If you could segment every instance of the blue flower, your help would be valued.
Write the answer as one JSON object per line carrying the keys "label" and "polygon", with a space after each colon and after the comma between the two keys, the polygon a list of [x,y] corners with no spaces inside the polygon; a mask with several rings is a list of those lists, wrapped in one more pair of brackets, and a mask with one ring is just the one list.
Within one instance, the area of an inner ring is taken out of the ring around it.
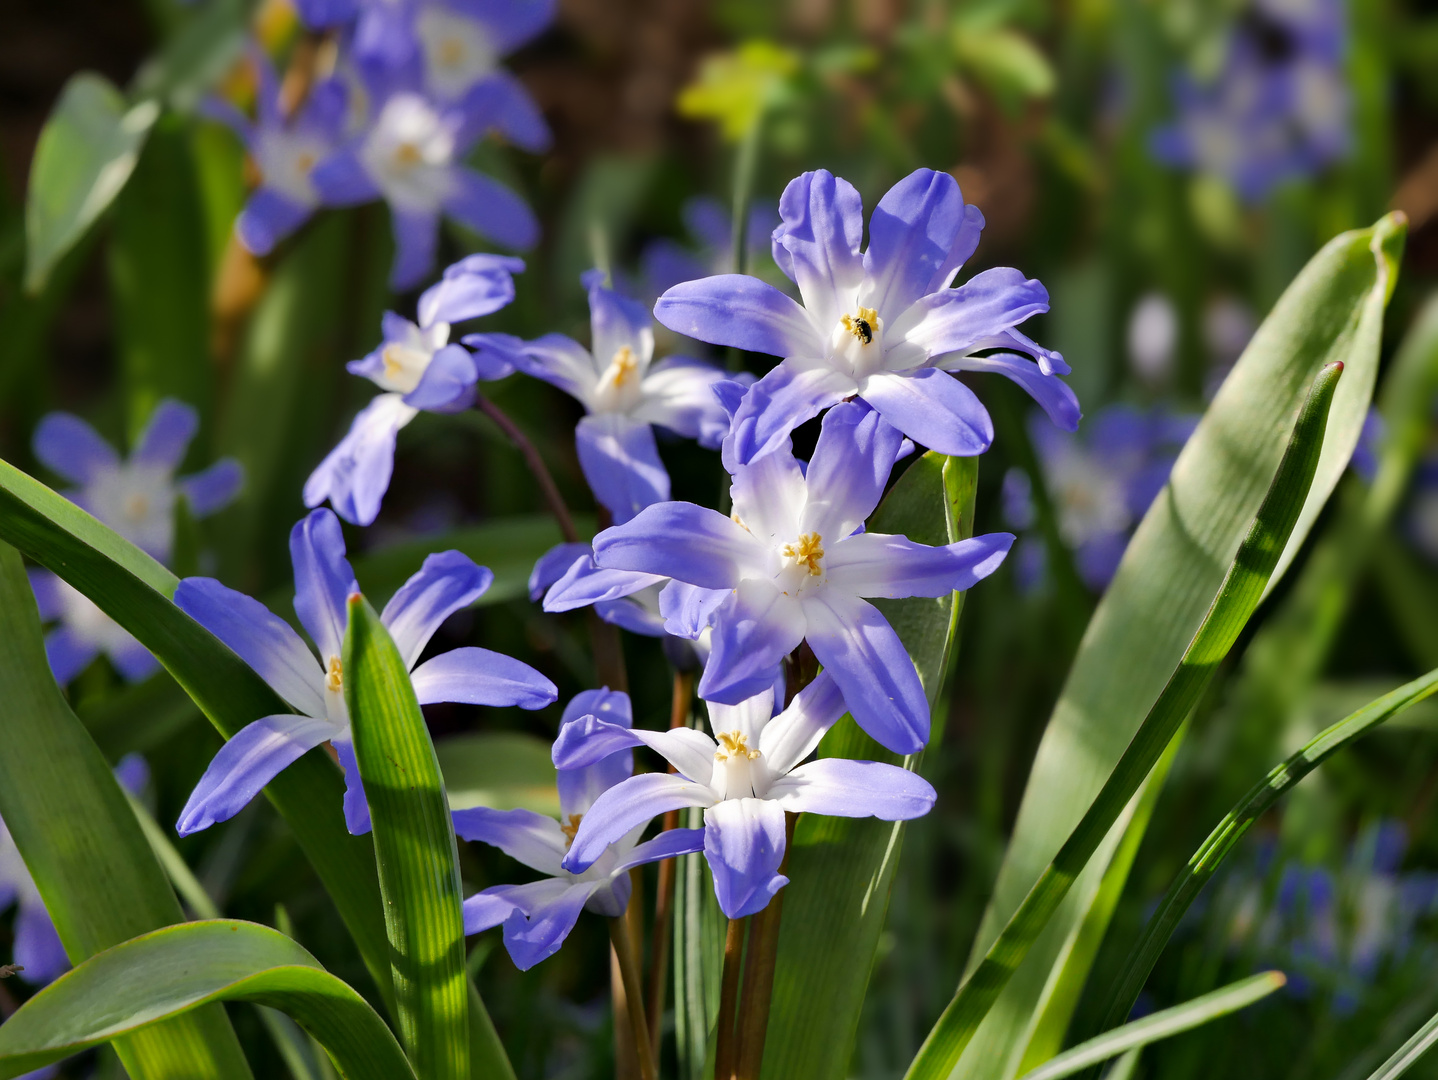
{"label": "blue flower", "polygon": [[649,506],[627,524],[604,530],[593,543],[599,567],[662,575],[695,586],[668,615],[671,626],[697,631],[704,621],[713,623],[712,654],[698,688],[702,698],[734,706],[773,685],[784,657],[805,640],[838,684],[856,721],[883,745],[898,753],[914,753],[928,740],[929,706],[915,667],[890,624],[864,597],[937,597],[969,587],[998,567],[1014,538],[1009,533],[991,534],[936,548],[898,536],[863,532],[863,523],[879,502],[903,437],[867,405],[859,400],[838,405],[825,416],[816,448],[805,470],[786,445],[733,471],[731,517],[684,501]]}
{"label": "blue flower", "polygon": [[[631,893],[629,868],[704,849],[704,836],[700,830],[672,829],[645,843],[637,843],[642,829],[631,829],[598,846],[584,869],[572,871],[562,864],[581,823],[603,793],[630,779],[634,767],[629,745],[616,745],[611,752],[592,755],[584,767],[561,771],[557,777],[562,815],[558,821],[524,809],[504,811],[480,807],[453,812],[456,831],[466,840],[487,843],[546,876],[523,885],[501,885],[488,888],[464,901],[465,934],[474,934],[503,923],[504,944],[518,969],[525,970],[558,951],[583,909],[614,918],[624,913]],[[617,730],[627,731],[633,723],[628,695],[603,689],[579,693],[565,709],[561,724],[598,717]]]}
{"label": "blue flower", "polygon": [[343,136],[348,108],[347,92],[341,80],[333,77],[316,82],[294,115],[286,118],[280,102],[280,84],[272,63],[263,51],[255,47],[251,56],[259,81],[256,97],[256,118],[252,121],[223,99],[206,100],[202,111],[233,128],[246,146],[261,180],[236,221],[236,233],[248,251],[259,256],[268,255],[274,247],[300,227],[322,203],[312,178],[313,170],[333,152]]}
{"label": "blue flower", "polygon": [[620,749],[647,744],[674,766],[675,773],[647,773],[625,779],[599,796],[583,817],[562,865],[575,873],[592,866],[618,838],[636,833],[657,815],[683,807],[704,807],[703,849],[711,870],[720,907],[729,918],[741,918],[762,909],[788,879],[778,872],[786,846],[785,812],[906,820],[927,814],[936,799],[933,787],[915,773],[884,763],[824,757],[803,765],[826,731],[846,712],[844,697],[829,670],[823,672],[775,717],[772,689],[734,706],[707,702],[713,738],[696,729],[677,728],[662,732],[634,730],[594,714],[565,723],[554,746],[554,762],[562,770],[589,766]]}
{"label": "blue flower", "polygon": [[[69,969],[70,962],[37,887],[4,822],[0,819],[0,913],[13,905],[17,907],[13,937],[13,962],[23,968],[18,977],[35,986],[44,986]],[[139,754],[129,754],[115,768],[116,778],[127,791],[137,796],[148,782],[149,772],[144,759]]]}
{"label": "blue flower", "polygon": [[[42,464],[79,487],[63,493],[83,509],[161,562],[168,562],[173,548],[176,506],[183,496],[193,517],[205,517],[225,507],[240,493],[244,471],[235,459],[225,458],[204,471],[177,480],[175,474],[198,427],[196,410],[178,401],[166,398],[156,407],[128,460],[124,460],[88,423],[66,412],[51,413],[41,420],[33,439],[33,451]],[[48,571],[32,570],[28,573],[42,621],[61,623],[46,636],[47,659],[58,683],[67,684],[103,652],[127,681],[139,681],[159,669],[149,652],[87,597]]]}
{"label": "blue flower", "polygon": [[507,187],[463,164],[464,156],[496,121],[496,116],[484,102],[439,103],[426,96],[413,77],[375,74],[361,65],[358,91],[374,111],[359,133],[314,169],[310,178],[326,205],[348,206],[383,198],[390,206],[396,251],[389,282],[396,291],[415,287],[433,267],[441,214],[446,214],[490,241],[520,249],[531,247],[538,238],[538,222],[522,198]]}
{"label": "blue flower", "polygon": [[730,378],[722,369],[699,360],[675,355],[653,364],[654,338],[650,317],[643,307],[603,285],[603,274],[593,270],[584,276],[591,310],[592,352],[564,335],[550,334],[526,344],[515,364],[525,372],[553,384],[581,402],[587,413],[576,429],[576,446],[582,470],[596,498],[619,523],[627,521],[646,506],[669,499],[671,482],[658,453],[652,425],[664,427],[709,447],[717,447],[729,429],[729,416],[715,392],[716,385]]}
{"label": "blue flower", "polygon": [[780,203],[782,223],[773,234],[773,254],[781,270],[799,286],[803,307],[773,286],[746,275],[722,275],[674,286],[656,304],[655,317],[675,332],[713,343],[785,358],[755,385],[739,408],[724,450],[730,470],[780,446],[792,429],[842,399],[859,396],[915,442],[947,454],[972,455],[984,452],[992,440],[991,418],[973,393],[946,371],[996,371],[1018,382],[1065,428],[1072,431],[1079,418],[1078,400],[1058,376],[1070,370],[1058,354],[1042,348],[1014,328],[1049,305],[1044,286],[1010,268],[988,269],[957,289],[948,286],[977,245],[984,219],[976,207],[964,205],[957,183],[948,174],[919,169],[893,187],[880,201],[870,221],[869,249],[860,255],[863,218],[860,196],[850,184],[824,171],[806,173],[788,184]]}
{"label": "blue flower", "polygon": [[[1073,552],[1079,575],[1090,588],[1101,591],[1113,577],[1133,530],[1167,480],[1179,450],[1196,425],[1196,417],[1174,415],[1161,410],[1141,412],[1127,405],[1112,405],[1100,411],[1077,436],[1059,432],[1034,417],[1029,428],[1048,494],[1053,504],[1060,537]],[[1004,483],[1005,518],[1013,527],[1025,529],[1034,522],[1030,501],[1027,475],[1011,469]],[[1041,541],[1025,539],[1019,557],[1026,587],[1036,585],[1042,576]]]}
{"label": "blue flower", "polygon": [[[729,211],[716,200],[708,197],[697,197],[686,201],[682,209],[682,216],[689,235],[698,243],[698,251],[692,250],[668,238],[655,239],[644,248],[640,259],[645,295],[657,297],[675,285],[713,275],[730,272],[734,266],[732,226]],[[757,265],[768,258],[768,240],[775,226],[776,206],[770,204],[751,206],[746,224],[746,262],[752,274]]]}
{"label": "blue flower", "polygon": [[[279,772],[314,746],[330,741],[346,774],[345,815],[350,832],[360,834],[369,830],[369,815],[355,758],[343,684],[342,645],[347,620],[345,599],[359,588],[347,559],[339,521],[329,510],[316,510],[297,524],[291,532],[290,547],[295,576],[295,612],[319,651],[319,660],[293,629],[258,602],[209,578],[185,578],[175,592],[174,603],[236,652],[296,711],[256,719],[227,742],[210,764],[183,810],[176,829],[186,836],[236,814]],[[538,709],[556,700],[555,685],[526,664],[483,648],[466,647],[444,653],[415,666],[429,639],[449,615],[473,603],[493,582],[493,574],[456,550],[431,555],[385,606],[381,617],[409,668],[420,704],[447,702]]]}
{"label": "blue flower", "polygon": [[417,324],[388,311],[382,321],[384,342],[370,354],[346,366],[351,373],[367,377],[383,390],[356,417],[346,435],[313,472],[303,488],[306,507],[314,508],[328,499],[342,518],[366,526],[374,521],[391,478],[397,433],[421,411],[456,412],[473,404],[475,382],[500,378],[514,371],[511,359],[521,342],[504,334],[471,334],[463,338],[464,345],[449,342],[451,324],[490,314],[507,305],[514,297],[513,274],[524,270],[523,261],[512,257],[476,253],[447,268],[441,281],[420,296]]}

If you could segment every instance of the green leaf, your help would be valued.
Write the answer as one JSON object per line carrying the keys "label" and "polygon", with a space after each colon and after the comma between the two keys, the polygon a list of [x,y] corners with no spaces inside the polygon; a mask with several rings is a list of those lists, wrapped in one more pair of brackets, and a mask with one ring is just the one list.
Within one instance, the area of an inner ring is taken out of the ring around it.
{"label": "green leaf", "polygon": [[[1376,373],[1384,305],[1390,293],[1403,229],[1391,216],[1372,228],[1338,236],[1319,252],[1280,299],[1227,379],[1175,466],[1169,484],[1147,513],[1090,624],[1035,758],[1010,845],[969,962],[976,967],[1072,830],[1078,816],[1094,799],[1176,667],[1205,615],[1277,469],[1290,427],[1317,369],[1331,360],[1345,361],[1345,374],[1333,404],[1324,451],[1304,510],[1289,545],[1297,543],[1328,496],[1358,439]],[[1015,1076],[1035,1019],[1044,1013],[1055,965],[1067,955],[1098,890],[1117,837],[1113,837],[1086,871],[967,1051],[960,1074],[978,1080]]]}
{"label": "green leaf", "polygon": [[[352,988],[328,972],[303,948],[281,933],[257,924],[227,919],[173,926],[140,936],[101,952],[38,993],[0,1027],[0,1077],[13,1077],[87,1048],[119,1038],[136,1038],[161,1021],[173,1021],[205,1006],[219,1012],[221,1001],[251,1001],[284,1011],[323,1044],[347,1080],[400,1080],[415,1077],[397,1041],[378,1015]],[[210,1077],[213,1073],[197,1071],[174,1076]]]}
{"label": "green leaf", "polygon": [[1438,1040],[1438,1014],[1428,1021],[1378,1069],[1370,1075],[1369,1080],[1393,1080],[1402,1075],[1424,1055]]}
{"label": "green leaf", "polygon": [[[70,959],[81,960],[136,935],[183,920],[183,914],[110,768],[60,694],[46,661],[37,608],[19,555],[10,547],[0,543],[0,696],[6,703],[0,718],[0,813],[28,867]],[[223,1009],[216,1006],[123,1040],[115,1047],[134,1080],[205,1077],[246,1080],[251,1074]],[[0,1046],[13,1026],[9,1021],[0,1027]]]}
{"label": "green leaf", "polygon": [[[228,737],[262,716],[292,711],[271,688],[226,646],[170,602],[178,580],[160,564],[58,494],[0,460],[0,539],[54,572],[84,594],[149,648],[222,734]],[[386,999],[390,996],[389,959],[371,840],[349,835],[343,820],[343,779],[337,767],[323,750],[315,749],[286,769],[267,786],[266,794],[286,821],[324,884]]]}
{"label": "green leaf", "polygon": [[[884,922],[903,835],[903,824],[805,815],[799,818],[790,852],[772,1005],[762,1074],[787,1080],[846,1076],[865,993]],[[972,536],[978,459],[949,458],[930,452],[912,464],[896,482],[867,525],[872,531],[903,534],[922,543],[945,544]],[[961,608],[962,593],[939,598],[878,602],[913,658],[932,705],[938,701]],[[821,755],[886,761],[916,770],[921,754],[904,758],[887,752],[845,717],[826,737],[818,749]]]}
{"label": "green leaf", "polygon": [[450,737],[434,744],[451,809],[486,806],[504,810],[525,809],[551,817],[560,817],[556,770],[552,762],[550,742],[531,735],[509,732],[488,732]]}
{"label": "green leaf", "polygon": [[56,263],[107,208],[127,182],[147,136],[159,115],[159,106],[151,100],[129,107],[123,95],[103,76],[84,71],[69,79],[37,142],[30,173],[26,211],[26,291],[38,294]]}
{"label": "green leaf", "polygon": [[456,839],[436,756],[405,662],[373,607],[357,592],[348,599],[349,619],[343,650],[343,685],[354,737],[354,748],[369,805],[390,950],[397,1020],[402,1040],[421,1080],[465,1080],[470,1072],[462,900]]}
{"label": "green leaf", "polygon": [[1236,982],[1177,1006],[1165,1009],[1089,1040],[1055,1057],[1024,1075],[1023,1080],[1060,1080],[1125,1052],[1192,1029],[1245,1007],[1275,992],[1286,984],[1287,978],[1279,971],[1268,971]]}
{"label": "green leaf", "polygon": [[[1172,675],[1090,806],[930,1032],[909,1070],[911,1080],[949,1076],[997,999],[1106,837],[1113,844],[1113,828],[1211,679],[1256,608],[1300,516],[1324,452],[1327,418],[1344,366],[1337,362],[1325,365],[1313,383],[1272,483],[1207,613]],[[1128,678],[1127,670],[1110,674],[1113,679]],[[1016,1047],[1021,1051],[1028,1041],[1027,1035]]]}
{"label": "green leaf", "polygon": [[1128,1015],[1156,961],[1186,911],[1238,841],[1264,812],[1321,763],[1356,739],[1438,691],[1437,669],[1379,698],[1326,729],[1260,780],[1214,829],[1170,887],[1148,923],[1110,993],[1105,1026],[1115,1025]]}
{"label": "green leaf", "polygon": [[247,39],[247,6],[239,0],[212,0],[193,10],[180,27],[168,36],[158,53],[144,63],[137,74],[133,86],[134,95],[164,100],[172,107],[184,112],[194,110],[204,94],[209,93],[229,68],[243,53]]}

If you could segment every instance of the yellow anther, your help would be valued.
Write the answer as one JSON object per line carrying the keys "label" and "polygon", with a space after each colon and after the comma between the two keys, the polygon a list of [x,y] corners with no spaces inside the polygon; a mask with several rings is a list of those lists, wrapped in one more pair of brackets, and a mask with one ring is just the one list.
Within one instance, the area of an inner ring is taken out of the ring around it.
{"label": "yellow anther", "polygon": [[403,371],[403,362],[399,357],[399,349],[393,345],[389,345],[383,350],[381,355],[384,366],[386,376],[391,379],[396,379]]}
{"label": "yellow anther", "polygon": [[317,163],[317,159],[315,154],[309,151],[305,151],[296,156],[295,162],[297,170],[302,174],[308,175]]}
{"label": "yellow anther", "polygon": [[562,832],[566,838],[566,847],[571,847],[581,823],[583,816],[582,814],[570,814],[567,822],[561,822],[560,826]]}
{"label": "yellow anther", "polygon": [[613,382],[615,386],[621,386],[637,372],[638,363],[630,346],[626,345],[616,351],[611,361],[610,367],[613,372]]}
{"label": "yellow anther", "polygon": [[413,166],[419,164],[422,160],[422,156],[418,147],[413,142],[403,142],[395,149],[395,159],[402,166]]}
{"label": "yellow anther", "polygon": [[822,574],[821,562],[825,555],[821,535],[816,532],[801,534],[795,543],[785,544],[781,551],[785,557],[793,559],[798,563],[807,565],[810,575],[817,576]]}
{"label": "yellow anther", "polygon": [[133,494],[126,501],[124,505],[124,512],[127,518],[136,521],[142,520],[147,514],[149,510],[149,501],[143,494]]}
{"label": "yellow anther", "polygon": [[721,732],[718,737],[719,748],[714,755],[716,761],[726,762],[731,757],[739,757],[754,760],[758,759],[761,755],[760,751],[750,749],[747,744],[747,737],[741,732]]}
{"label": "yellow anther", "polygon": [[878,314],[874,308],[859,307],[855,315],[844,314],[841,318],[841,325],[864,345],[870,344],[873,339],[874,329],[878,324]]}
{"label": "yellow anther", "polygon": [[731,511],[731,520],[742,528],[747,532],[752,532],[740,516],[737,511]]}
{"label": "yellow anther", "polygon": [[436,59],[441,66],[452,67],[457,66],[464,60],[466,51],[464,43],[456,38],[447,38],[440,42],[436,51]]}
{"label": "yellow anther", "polygon": [[337,693],[341,691],[343,686],[343,671],[341,657],[332,654],[329,658],[325,680],[326,689],[331,692]]}

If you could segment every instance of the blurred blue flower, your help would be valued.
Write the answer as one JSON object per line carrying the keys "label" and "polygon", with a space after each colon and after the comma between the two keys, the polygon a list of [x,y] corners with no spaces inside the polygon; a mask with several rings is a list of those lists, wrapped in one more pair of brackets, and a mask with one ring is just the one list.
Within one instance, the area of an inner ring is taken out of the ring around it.
{"label": "blurred blue flower", "polygon": [[1348,92],[1343,71],[1347,34],[1341,0],[1256,0],[1233,24],[1222,68],[1212,79],[1200,80],[1187,71],[1175,75],[1172,88],[1179,115],[1174,122],[1153,132],[1150,148],[1160,161],[1222,177],[1247,201],[1258,201],[1283,180],[1314,173],[1346,152],[1349,143]]}
{"label": "blurred blue flower", "polygon": [[[319,651],[319,662],[299,634],[260,603],[209,578],[185,578],[176,589],[174,603],[220,639],[252,667],[295,712],[264,717],[248,725],[224,744],[193,791],[176,825],[180,835],[189,835],[235,815],[275,776],[312,747],[330,742],[346,775],[345,816],[352,834],[369,831],[369,813],[355,758],[343,682],[342,648],[347,622],[346,600],[359,587],[347,559],[339,521],[329,510],[316,510],[296,524],[289,537],[296,592],[293,605],[300,622]],[[558,695],[554,685],[528,665],[486,649],[470,647],[451,650],[415,666],[432,635],[451,614],[472,604],[493,582],[493,574],[458,551],[429,555],[422,566],[391,598],[380,616],[409,668],[420,704],[448,702],[536,709],[552,703]]]}
{"label": "blurred blue flower", "polygon": [[518,258],[476,253],[447,268],[441,281],[420,295],[417,324],[389,311],[382,317],[383,343],[369,355],[346,366],[350,373],[367,377],[383,390],[355,418],[347,434],[312,473],[304,487],[305,504],[312,509],[329,499],[336,512],[349,522],[367,526],[374,521],[391,479],[397,433],[421,411],[454,412],[471,407],[476,381],[498,379],[514,371],[512,362],[521,342],[505,334],[469,334],[462,339],[463,345],[449,342],[451,324],[489,315],[513,301],[513,274],[524,270]]}
{"label": "blurred blue flower", "polygon": [[825,733],[846,711],[845,700],[830,670],[825,670],[775,717],[772,688],[734,706],[707,702],[712,737],[689,727],[658,732],[636,730],[593,714],[565,723],[554,746],[554,761],[561,771],[589,766],[620,749],[647,744],[674,766],[675,773],[646,773],[623,780],[599,796],[583,817],[562,865],[575,873],[591,866],[621,837],[636,835],[657,815],[683,807],[704,807],[703,850],[712,872],[719,906],[731,920],[762,910],[788,879],[779,872],[786,846],[785,812],[907,821],[927,813],[936,799],[933,787],[915,773],[890,764],[827,757],[804,764]]}
{"label": "blurred blue flower", "polygon": [[845,398],[859,396],[916,443],[947,454],[981,454],[992,441],[992,421],[973,392],[946,372],[995,371],[1017,381],[1062,426],[1072,431],[1079,419],[1078,401],[1059,376],[1070,371],[1059,355],[1034,343],[1014,327],[1049,307],[1045,287],[1011,268],[990,268],[955,290],[948,286],[977,245],[984,221],[976,207],[965,205],[956,182],[949,174],[917,169],[883,196],[870,219],[870,247],[860,255],[864,207],[851,184],[823,170],[804,174],[788,184],[779,203],[782,223],[772,236],[775,262],[799,286],[803,306],[770,284],[748,275],[719,275],[674,286],[656,304],[654,317],[675,332],[716,344],[784,358],[747,393],[724,445],[725,463],[731,470],[781,446],[793,428]]}
{"label": "blurred blue flower", "polygon": [[[465,934],[475,934],[502,923],[505,946],[516,966],[523,971],[558,951],[584,909],[612,918],[624,914],[631,893],[630,868],[705,849],[702,830],[674,829],[639,844],[642,827],[628,830],[600,848],[581,871],[562,865],[584,819],[601,795],[628,780],[634,770],[630,746],[616,743],[609,751],[590,756],[582,767],[558,772],[561,815],[558,821],[524,809],[502,810],[480,807],[452,812],[456,830],[463,839],[490,844],[545,876],[529,884],[492,886],[464,901]],[[628,731],[633,723],[629,696],[604,688],[580,693],[564,709],[562,728],[581,718],[598,719],[617,730]]]}
{"label": "blurred blue flower", "polygon": [[680,603],[665,612],[671,632],[697,634],[704,624],[712,625],[712,654],[698,686],[702,698],[735,706],[772,686],[784,658],[804,640],[837,682],[858,724],[896,753],[914,753],[928,740],[930,707],[912,661],[886,618],[863,597],[941,596],[970,586],[998,568],[1014,537],[1006,533],[992,534],[934,548],[900,536],[866,533],[862,525],[878,503],[903,441],[901,434],[861,400],[836,405],[825,415],[818,442],[806,469],[786,445],[733,471],[731,516],[684,501],[649,506],[628,523],[600,532],[593,545],[599,567],[672,577],[696,588],[670,598]]}
{"label": "blurred blue flower", "polygon": [[1431,452],[1417,463],[1401,524],[1402,532],[1413,546],[1429,561],[1438,563],[1438,454]]}
{"label": "blurred blue flower", "polygon": [[[687,247],[669,238],[656,239],[645,247],[640,258],[644,297],[657,298],[673,286],[689,281],[734,271],[734,258],[731,214],[719,201],[705,195],[687,200],[680,211],[688,233],[697,247]],[[757,274],[755,268],[768,259],[769,238],[779,220],[776,206],[771,203],[753,205],[749,211],[745,234],[746,262],[750,273]]]}
{"label": "blurred blue flower", "polygon": [[[1126,405],[1111,405],[1099,411],[1078,434],[1061,433],[1035,415],[1028,426],[1046,490],[1055,510],[1060,538],[1073,553],[1078,574],[1091,589],[1102,590],[1113,576],[1134,528],[1165,483],[1177,454],[1197,423],[1196,417],[1175,415],[1161,409],[1143,412]],[[1031,497],[1031,479],[1019,469],[1011,469],[1003,484],[1004,520],[1017,530],[1031,529],[1036,518]],[[1044,576],[1043,544],[1037,536],[1025,536],[1016,557],[1022,587],[1035,588]]]}
{"label": "blurred blue flower", "polygon": [[[21,979],[34,986],[44,986],[69,969],[70,962],[37,887],[4,821],[0,819],[0,913],[13,905],[17,907],[13,937],[13,963],[24,969],[18,973]],[[148,783],[149,769],[143,757],[132,752],[120,761],[114,769],[116,779],[130,794],[138,796]]]}
{"label": "blurred blue flower", "polygon": [[671,356],[653,364],[654,334],[647,309],[604,285],[604,274],[591,270],[584,277],[590,303],[592,348],[588,350],[563,334],[549,334],[526,344],[514,361],[520,369],[557,387],[579,400],[586,411],[575,432],[576,448],[582,470],[598,502],[608,510],[616,523],[626,522],[646,506],[669,499],[671,481],[658,453],[653,427],[657,425],[698,441],[702,447],[717,447],[729,429],[729,416],[713,388],[730,377],[722,368],[689,357]]}
{"label": "blurred blue flower", "polygon": [[[168,563],[173,549],[177,506],[182,496],[192,517],[209,516],[226,506],[240,493],[244,472],[236,460],[227,457],[202,471],[180,479],[174,477],[199,426],[198,414],[192,407],[173,399],[163,399],[155,408],[128,459],[124,459],[85,421],[64,411],[46,415],[37,427],[32,444],[35,455],[48,469],[79,486],[62,494],[162,563]],[[139,681],[159,669],[149,652],[87,597],[48,571],[31,569],[29,576],[42,621],[61,624],[46,636],[47,657],[56,680],[63,686],[82,671],[103,652],[127,681]]]}

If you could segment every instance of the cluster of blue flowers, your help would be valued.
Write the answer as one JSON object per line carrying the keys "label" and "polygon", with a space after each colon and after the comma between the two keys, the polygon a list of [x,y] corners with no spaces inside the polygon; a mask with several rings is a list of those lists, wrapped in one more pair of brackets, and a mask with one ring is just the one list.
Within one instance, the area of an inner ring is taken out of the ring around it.
{"label": "cluster of blue flowers", "polygon": [[464,164],[465,155],[488,133],[495,132],[523,150],[543,151],[551,136],[538,107],[518,80],[500,66],[501,59],[541,33],[554,18],[554,0],[494,3],[483,0],[296,0],[299,15],[309,29],[327,32],[338,47],[323,53],[317,76],[302,104],[287,111],[281,83],[267,55],[255,48],[252,58],[259,82],[254,118],[219,100],[209,103],[210,114],[231,125],[245,142],[261,180],[237,221],[237,236],[252,253],[264,256],[322,206],[347,206],[383,199],[391,210],[396,251],[389,283],[398,291],[418,285],[433,269],[441,216],[447,216],[492,242],[516,249],[530,248],[538,237],[538,221],[522,198],[506,186]]}
{"label": "cluster of blue flowers", "polygon": [[[1080,415],[1063,360],[1016,329],[1048,306],[1045,288],[1010,268],[992,269],[951,287],[978,242],[984,220],[948,174],[920,169],[887,192],[871,216],[866,251],[861,200],[850,184],[821,170],[795,179],[784,192],[772,252],[803,301],[756,277],[726,273],[672,285],[657,301],[654,316],[677,334],[781,358],[763,378],[733,375],[702,358],[656,357],[650,312],[590,274],[591,346],[552,333],[531,341],[488,332],[450,340],[451,326],[490,314],[512,301],[519,259],[478,253],[452,266],[418,301],[416,321],[386,313],[380,347],[348,368],[382,389],[304,487],[310,512],[291,532],[296,614],[314,647],[266,607],[210,578],[185,578],[174,602],[241,656],[292,710],[253,721],[218,752],[182,812],[177,829],[187,835],[233,816],[283,769],[313,747],[328,745],[346,774],[345,819],[354,834],[371,828],[344,696],[345,599],[360,587],[347,560],[339,517],[366,526],[375,520],[391,477],[398,430],[420,411],[455,412],[473,404],[478,382],[522,373],[560,388],[584,406],[574,437],[581,468],[609,523],[591,543],[562,544],[539,559],[530,586],[551,612],[593,605],[602,618],[637,632],[693,641],[710,732],[682,726],[661,732],[635,726],[628,696],[605,688],[583,692],[567,705],[553,750],[563,816],[559,822],[524,810],[464,809],[453,814],[458,835],[498,847],[544,876],[534,883],[485,889],[464,905],[468,932],[501,925],[513,961],[526,968],[557,950],[583,909],[617,916],[629,899],[628,868],[682,854],[704,853],[721,908],[733,919],[761,910],[784,883],[785,812],[906,820],[927,813],[937,795],[917,773],[887,763],[811,757],[826,731],[846,713],[894,754],[919,752],[930,738],[930,706],[912,659],[872,598],[939,597],[971,586],[999,567],[1015,538],[1000,532],[936,547],[864,529],[899,461],[919,444],[948,454],[979,455],[993,439],[989,414],[955,372],[999,372],[1022,385],[1062,429],[1075,429]],[[381,614],[409,667],[417,700],[539,709],[556,701],[557,687],[528,664],[473,646],[419,660],[436,629],[490,587],[491,572],[455,550],[431,555]],[[730,477],[730,513],[674,500],[653,430],[658,427],[718,451]],[[389,46],[389,4],[346,6],[353,48]],[[459,8],[420,6],[403,17],[420,35],[408,56],[422,75],[430,25],[451,26]],[[640,843],[654,817],[684,807],[703,809],[702,829],[673,829]],[[787,694],[786,664],[805,643],[823,670],[797,693]],[[821,414],[817,444],[807,463],[795,457],[790,432]],[[673,771],[634,773],[633,748],[655,750]]]}
{"label": "cluster of blue flowers", "polygon": [[1179,114],[1172,123],[1154,132],[1150,147],[1161,161],[1216,176],[1228,182],[1245,201],[1257,201],[1283,180],[1313,174],[1345,153],[1349,145],[1348,94],[1344,68],[1346,60],[1346,29],[1343,0],[1252,0],[1236,19],[1227,38],[1223,63],[1211,78],[1201,79],[1184,70],[1175,76],[1172,90]]}

